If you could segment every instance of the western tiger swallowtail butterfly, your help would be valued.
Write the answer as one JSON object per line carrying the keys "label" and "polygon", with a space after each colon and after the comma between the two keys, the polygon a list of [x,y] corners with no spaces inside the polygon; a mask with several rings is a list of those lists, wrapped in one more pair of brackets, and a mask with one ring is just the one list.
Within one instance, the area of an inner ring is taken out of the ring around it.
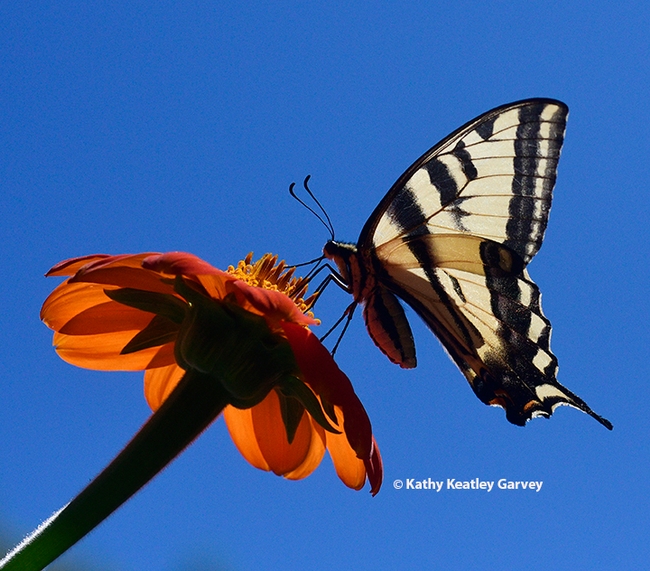
{"label": "western tiger swallowtail butterfly", "polygon": [[407,369],[417,365],[412,331],[398,298],[409,304],[435,334],[483,403],[504,407],[508,421],[521,426],[534,416],[549,417],[558,405],[568,405],[580,409],[611,430],[612,424],[591,410],[590,406],[555,380],[559,364],[550,349],[551,324],[541,310],[539,287],[529,277],[526,267],[541,246],[548,219],[568,111],[567,105],[552,99],[529,99],[498,107],[465,124],[425,153],[398,179],[366,222],[356,245],[329,240],[324,248],[324,256],[336,263],[340,283],[364,309],[365,324],[372,339],[389,359]]}

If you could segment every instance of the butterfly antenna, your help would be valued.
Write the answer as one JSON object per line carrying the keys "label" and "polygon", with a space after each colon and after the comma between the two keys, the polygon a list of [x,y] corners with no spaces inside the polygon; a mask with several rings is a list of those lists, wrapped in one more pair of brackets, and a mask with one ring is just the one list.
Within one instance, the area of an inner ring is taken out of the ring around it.
{"label": "butterfly antenna", "polygon": [[311,176],[310,174],[304,180],[303,185],[309,196],[316,204],[323,215],[323,216],[307,204],[302,199],[298,197],[295,191],[295,183],[292,182],[289,188],[289,191],[292,197],[297,200],[300,204],[312,213],[323,225],[326,228],[332,239],[334,239],[333,225],[328,215],[322,205],[316,198],[308,186],[308,182]]}
{"label": "butterfly antenna", "polygon": [[316,204],[324,216],[327,222],[326,226],[330,233],[331,239],[334,240],[334,230],[333,225],[329,216],[323,206],[310,189],[308,185],[311,175],[307,175],[307,176],[303,182],[303,185],[306,191],[312,199]]}

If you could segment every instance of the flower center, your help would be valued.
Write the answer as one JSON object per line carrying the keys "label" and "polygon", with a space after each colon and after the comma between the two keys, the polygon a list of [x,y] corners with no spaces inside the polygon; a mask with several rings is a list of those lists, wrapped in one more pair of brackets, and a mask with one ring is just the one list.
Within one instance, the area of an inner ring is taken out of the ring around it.
{"label": "flower center", "polygon": [[312,295],[304,299],[308,288],[309,280],[302,277],[294,277],[295,267],[287,267],[283,260],[278,263],[278,255],[264,254],[257,262],[252,262],[252,252],[247,255],[245,259],[238,262],[237,267],[229,266],[227,272],[251,286],[280,292],[291,298],[302,313],[308,313],[318,294]]}

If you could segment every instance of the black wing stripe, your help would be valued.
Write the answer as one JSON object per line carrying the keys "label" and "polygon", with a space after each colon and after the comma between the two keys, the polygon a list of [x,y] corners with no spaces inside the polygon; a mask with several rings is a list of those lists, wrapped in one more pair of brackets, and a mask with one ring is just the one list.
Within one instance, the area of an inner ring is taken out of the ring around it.
{"label": "black wing stripe", "polygon": [[407,190],[397,196],[395,201],[391,204],[386,214],[394,227],[399,229],[419,227],[423,226],[427,222],[422,208],[415,195]]}
{"label": "black wing stripe", "polygon": [[[550,323],[535,304],[526,305],[529,290],[539,293],[534,283],[525,280],[523,276],[509,278],[509,287],[500,292],[490,289],[491,280],[456,270],[440,269],[456,280],[463,293],[456,301],[457,308],[472,316],[486,328],[496,331],[495,339],[500,339],[499,343],[494,345],[495,351],[504,344],[500,341],[508,340],[511,331],[515,334],[525,337],[536,347],[550,354]],[[463,296],[468,300],[463,303]],[[499,281],[506,281],[503,277]]]}
{"label": "black wing stripe", "polygon": [[476,167],[473,163],[471,155],[466,148],[464,143],[461,139],[452,152],[453,156],[459,159],[462,171],[468,181],[474,180],[478,175]]}
{"label": "black wing stripe", "polygon": [[459,187],[449,168],[445,163],[438,159],[433,159],[424,166],[428,173],[430,182],[437,190],[439,194],[439,199],[441,204],[446,204],[454,200],[458,194]]}
{"label": "black wing stripe", "polygon": [[481,139],[485,141],[493,137],[494,133],[494,127],[495,121],[497,116],[495,115],[479,124],[476,130]]}
{"label": "black wing stripe", "polygon": [[[549,138],[542,138],[543,113],[548,109],[546,105],[540,104],[520,108],[519,113],[520,122],[514,142],[515,155],[513,161],[514,177],[512,181],[512,196],[508,211],[510,216],[506,229],[506,239],[504,243],[528,260],[539,250],[546,229],[552,197],[552,190],[555,184],[557,161],[563,141],[565,118],[562,118],[559,129],[556,122],[559,118],[557,110],[548,122],[549,130]],[[538,202],[534,197],[540,197],[543,202]]]}
{"label": "black wing stripe", "polygon": [[446,290],[441,283],[436,273],[434,257],[424,241],[419,240],[408,242],[408,246],[414,256],[417,260],[437,298],[444,307],[447,308],[447,319],[450,323],[458,332],[465,344],[471,345],[477,342],[477,337],[481,337],[479,333],[474,327],[470,330],[468,322],[462,319],[460,315],[452,309],[453,305]]}

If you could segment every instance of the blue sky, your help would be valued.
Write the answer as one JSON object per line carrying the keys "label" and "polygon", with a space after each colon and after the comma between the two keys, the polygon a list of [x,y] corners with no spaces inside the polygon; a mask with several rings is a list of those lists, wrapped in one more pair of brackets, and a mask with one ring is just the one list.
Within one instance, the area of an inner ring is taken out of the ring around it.
{"label": "blue sky", "polygon": [[[492,107],[529,96],[554,97],[569,104],[570,116],[545,246],[528,268],[543,292],[544,309],[554,326],[552,347],[560,362],[559,380],[615,425],[612,433],[576,410],[561,407],[551,420],[536,419],[523,429],[508,424],[502,411],[481,405],[431,334],[411,315],[420,360],[417,370],[404,371],[388,362],[370,340],[358,315],[336,356],[369,412],[385,464],[385,484],[378,496],[349,490],[338,480],[328,459],[305,481],[290,482],[250,467],[233,447],[221,420],[140,493],[61,559],[59,564],[97,571],[253,569],[548,569],[640,568],[650,559],[647,433],[648,273],[649,162],[650,8],[642,1],[493,2],[274,2],[13,2],[0,6],[0,236],[5,263],[1,291],[0,530],[4,544],[14,543],[81,490],[127,442],[148,416],[140,374],[83,371],[61,362],[51,347],[51,333],[38,319],[40,304],[58,282],[42,276],[57,261],[82,254],[184,250],[224,268],[249,253],[275,252],[294,264],[318,256],[328,236],[322,225],[287,195],[288,184],[312,174],[311,186],[328,210],[340,240],[355,241],[365,220],[396,178],[423,152],[461,124]],[[542,480],[542,491],[395,491],[394,479]],[[319,304],[319,317],[331,324],[350,300],[332,287]]]}

